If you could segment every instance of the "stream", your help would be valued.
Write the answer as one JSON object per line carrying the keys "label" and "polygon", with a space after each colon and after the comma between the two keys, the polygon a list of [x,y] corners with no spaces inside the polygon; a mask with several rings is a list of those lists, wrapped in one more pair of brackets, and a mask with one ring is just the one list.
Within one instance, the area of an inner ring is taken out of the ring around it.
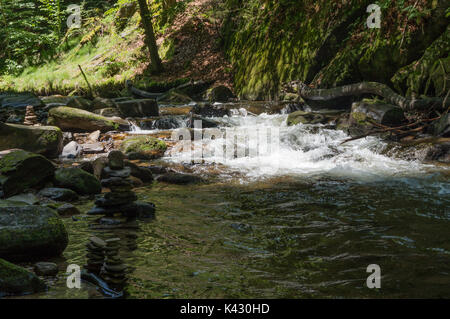
{"label": "stream", "polygon": [[[125,294],[127,298],[414,298],[450,298],[450,185],[448,168],[397,159],[383,155],[388,145],[374,136],[339,145],[349,137],[344,132],[330,129],[323,125],[286,125],[287,114],[249,116],[242,111],[233,116],[213,119],[230,132],[247,132],[248,140],[236,142],[245,144],[244,156],[226,158],[210,151],[220,149],[225,141],[221,138],[194,142],[195,150],[203,150],[203,155],[194,153],[194,158],[202,160],[192,166],[191,150],[168,153],[158,163],[180,171],[202,175],[209,183],[183,186],[155,182],[152,186],[135,189],[139,198],[157,204],[157,218],[152,221],[141,221],[126,229],[100,227],[91,216],[64,219],[71,239],[63,257],[56,261],[60,266],[60,273],[48,292],[31,296],[42,298],[105,298],[94,286],[83,282],[82,289],[67,289],[65,269],[69,264],[85,265],[87,239],[94,234],[102,238],[121,237],[120,255],[130,268]],[[366,287],[367,266],[375,263],[381,267],[381,289],[370,289]],[[252,140],[253,132],[275,131],[268,140],[267,152],[258,153]],[[78,206],[83,212],[92,207],[92,202],[80,202]],[[134,134],[154,133],[158,130],[146,131],[135,127]]]}

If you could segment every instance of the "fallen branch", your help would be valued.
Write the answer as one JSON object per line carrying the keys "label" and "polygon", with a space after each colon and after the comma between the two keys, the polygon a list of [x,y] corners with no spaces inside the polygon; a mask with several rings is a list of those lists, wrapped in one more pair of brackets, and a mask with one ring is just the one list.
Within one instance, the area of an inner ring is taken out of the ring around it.
{"label": "fallen branch", "polygon": [[442,104],[443,108],[450,107],[450,102],[446,99],[432,97],[420,99],[408,99],[396,93],[386,85],[378,82],[364,82],[328,89],[312,89],[304,83],[300,81],[294,81],[289,84],[290,87],[297,87],[297,91],[302,98],[308,103],[309,100],[315,104],[319,104],[323,103],[325,105],[332,100],[344,97],[359,96],[366,94],[370,94],[382,97],[387,100],[388,103],[398,106],[403,109],[408,110],[424,110],[437,104]]}
{"label": "fallen branch", "polygon": [[91,86],[81,66],[82,65],[78,65],[79,68],[83,77],[87,84],[89,89],[90,95],[92,97],[94,97],[93,91]]}

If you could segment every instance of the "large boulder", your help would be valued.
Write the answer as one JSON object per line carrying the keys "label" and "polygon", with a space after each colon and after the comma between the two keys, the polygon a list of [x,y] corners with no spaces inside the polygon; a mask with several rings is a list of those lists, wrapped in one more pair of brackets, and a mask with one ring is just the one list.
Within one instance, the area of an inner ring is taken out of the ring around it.
{"label": "large boulder", "polygon": [[25,189],[37,186],[43,185],[46,181],[51,180],[55,170],[54,166],[51,162],[41,155],[36,154],[24,151],[25,150],[12,150],[0,153],[0,183],[5,196],[7,197],[22,193]]}
{"label": "large boulder", "polygon": [[58,256],[63,252],[68,243],[68,234],[62,221],[58,216],[57,212],[47,207],[27,205],[29,206],[16,206],[2,207],[0,214],[0,258],[11,259],[29,260],[35,257],[41,257]]}
{"label": "large boulder", "polygon": [[34,274],[27,270],[21,267],[17,266],[2,259],[0,259],[0,298],[4,296],[13,295],[19,295],[30,294],[45,291],[47,288],[46,284]]}
{"label": "large boulder", "polygon": [[4,93],[0,95],[0,108],[25,108],[30,105],[36,107],[44,106],[44,103],[37,97],[31,93]]}
{"label": "large boulder", "polygon": [[165,142],[156,138],[148,136],[136,136],[124,140],[121,146],[121,151],[128,155],[131,160],[130,154],[140,155],[142,159],[153,159],[157,158],[162,157],[167,149],[167,146]]}
{"label": "large boulder", "polygon": [[93,175],[79,168],[72,167],[70,168],[61,168],[55,171],[55,175],[54,180],[55,185],[62,188],[67,188],[72,190],[79,194],[83,195],[98,194],[101,192],[102,188],[99,180]]}
{"label": "large boulder", "polygon": [[16,148],[44,155],[51,158],[56,157],[61,153],[63,146],[63,135],[61,131],[58,127],[42,126],[39,127],[14,124],[8,124],[0,123],[0,151],[10,149],[14,149]]}
{"label": "large boulder", "polygon": [[82,132],[90,132],[98,130],[102,132],[117,130],[129,130],[129,123],[123,119],[114,117],[109,118],[83,110],[67,107],[57,107],[50,110],[48,123],[57,126],[65,131]]}
{"label": "large boulder", "polygon": [[128,100],[116,102],[116,106],[120,113],[125,117],[140,117],[159,116],[159,111],[158,106],[156,101],[152,99],[137,99],[133,100]]}
{"label": "large boulder", "polygon": [[352,136],[366,134],[375,128],[373,122],[385,126],[389,126],[393,127],[402,125],[406,119],[403,110],[396,106],[381,103],[370,100],[365,100],[353,103],[349,121],[350,123],[349,132]]}

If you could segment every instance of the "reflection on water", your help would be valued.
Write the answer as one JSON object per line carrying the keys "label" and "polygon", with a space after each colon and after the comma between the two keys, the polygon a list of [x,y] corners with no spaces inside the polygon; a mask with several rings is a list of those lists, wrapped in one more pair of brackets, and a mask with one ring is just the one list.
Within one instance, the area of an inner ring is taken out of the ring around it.
{"label": "reflection on water", "polygon": [[[424,177],[407,177],[363,182],[324,176],[315,178],[285,177],[243,184],[214,184],[194,186],[177,186],[158,184],[151,188],[138,189],[139,198],[155,202],[157,209],[157,220],[139,223],[139,229],[93,229],[88,227],[92,220],[66,221],[70,235],[70,244],[64,254],[67,263],[85,263],[84,247],[90,236],[120,237],[123,244],[134,237],[135,247],[121,246],[121,258],[131,268],[125,290],[128,298],[238,298],[373,297],[450,297],[450,210],[449,183],[446,174],[437,173]],[[48,293],[40,296],[46,298],[102,298],[95,288],[86,284],[81,291],[69,291],[65,286],[65,281],[61,278]],[[369,264],[379,264],[382,272],[381,289],[372,291],[366,287],[366,269]]]}

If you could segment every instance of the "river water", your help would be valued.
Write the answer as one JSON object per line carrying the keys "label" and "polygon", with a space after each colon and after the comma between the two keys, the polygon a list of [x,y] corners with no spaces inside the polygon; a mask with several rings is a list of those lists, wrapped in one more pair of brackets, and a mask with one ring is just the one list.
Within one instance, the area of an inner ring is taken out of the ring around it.
{"label": "river water", "polygon": [[[235,144],[243,146],[243,156],[219,156],[225,142],[220,136],[206,141],[197,141],[183,152],[168,153],[160,162],[175,169],[202,175],[209,181],[205,184],[181,186],[158,183],[136,190],[140,199],[154,202],[157,207],[157,218],[152,221],[139,221],[136,229],[99,229],[94,218],[65,219],[71,241],[59,263],[61,267],[60,275],[47,293],[32,296],[46,298],[103,298],[94,287],[84,283],[81,289],[66,289],[64,268],[69,264],[83,265],[86,261],[85,246],[90,236],[121,237],[121,256],[130,268],[125,294],[129,298],[382,298],[450,297],[450,175],[447,168],[396,159],[383,155],[387,145],[373,136],[340,145],[348,137],[344,132],[329,129],[322,125],[300,125],[288,127],[286,123],[287,115],[267,115],[251,116],[239,111],[236,116],[215,119],[227,133],[246,132],[247,140],[236,140]],[[367,266],[377,264],[381,269],[381,289],[369,289],[366,284]],[[255,151],[254,137],[271,130],[264,152]],[[84,211],[92,207],[92,201],[78,205]],[[138,130],[137,134],[154,133]]]}

